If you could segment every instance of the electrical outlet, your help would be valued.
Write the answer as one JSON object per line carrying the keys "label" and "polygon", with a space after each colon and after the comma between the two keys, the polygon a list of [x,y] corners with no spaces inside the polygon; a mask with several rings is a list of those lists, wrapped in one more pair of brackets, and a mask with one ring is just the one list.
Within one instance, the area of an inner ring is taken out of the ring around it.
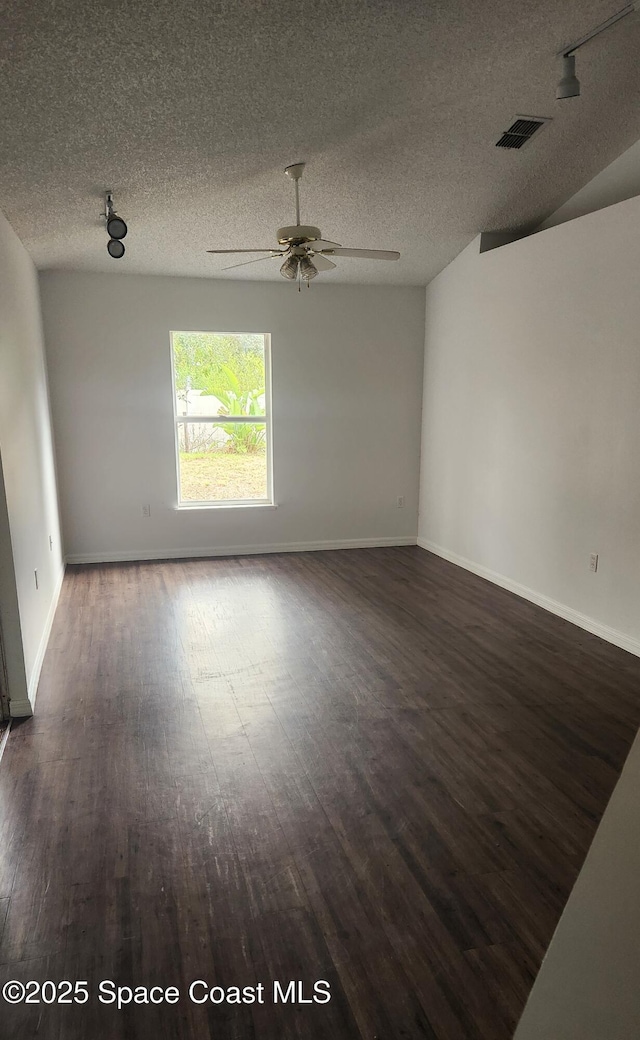
{"label": "electrical outlet", "polygon": [[597,572],[598,564],[598,554],[590,554],[589,561],[589,568],[591,572]]}
{"label": "electrical outlet", "polygon": [[404,508],[405,506],[405,495],[401,495],[397,497],[397,508]]}
{"label": "electrical outlet", "polygon": [[35,586],[37,590],[39,587],[38,578],[38,574],[37,570],[34,570],[34,571]]}
{"label": "electrical outlet", "polygon": [[142,507],[142,513],[143,517],[149,518],[151,514],[150,505],[151,504],[144,504]]}

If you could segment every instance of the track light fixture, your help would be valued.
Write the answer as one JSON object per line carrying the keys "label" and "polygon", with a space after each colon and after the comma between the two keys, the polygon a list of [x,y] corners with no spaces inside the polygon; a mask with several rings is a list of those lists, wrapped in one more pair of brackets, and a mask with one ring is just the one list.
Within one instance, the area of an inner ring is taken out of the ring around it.
{"label": "track light fixture", "polygon": [[640,8],[640,0],[634,0],[577,41],[573,44],[563,49],[558,55],[562,60],[562,76],[556,88],[556,99],[561,100],[579,96],[581,92],[580,83],[575,74],[575,52],[585,44],[622,19]]}
{"label": "track light fixture", "polygon": [[575,74],[575,54],[562,55],[563,68],[562,77],[557,86],[556,91],[556,100],[565,99],[580,95],[580,83]]}
{"label": "track light fixture", "polygon": [[111,257],[116,258],[120,258],[124,255],[125,251],[124,243],[120,240],[111,238],[107,245],[107,249]]}
{"label": "track light fixture", "polygon": [[105,206],[104,217],[106,224],[106,230],[110,237],[107,246],[108,254],[114,258],[121,258],[125,252],[125,247],[122,241],[127,234],[128,229],[125,221],[115,213],[112,191],[105,191]]}

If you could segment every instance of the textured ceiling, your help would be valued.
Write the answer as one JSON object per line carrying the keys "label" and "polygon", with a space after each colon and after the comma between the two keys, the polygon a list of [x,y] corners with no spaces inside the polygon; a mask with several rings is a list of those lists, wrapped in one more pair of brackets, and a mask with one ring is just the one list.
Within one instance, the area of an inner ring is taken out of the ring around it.
{"label": "textured ceiling", "polygon": [[[640,136],[640,102],[637,79],[640,15],[632,15],[580,51],[577,66],[583,97],[560,103],[553,98],[559,73],[555,53],[621,7],[621,0],[460,0],[143,0],[26,0],[3,3],[0,48],[0,205],[39,267],[242,278],[280,278],[273,260],[220,274],[225,260],[205,255],[206,248],[272,246],[277,226],[294,222],[292,184],[282,175],[284,165],[304,159],[308,164],[302,184],[302,221],[318,225],[325,236],[349,246],[400,249],[403,257],[395,264],[342,258],[337,271],[322,275],[323,280],[425,284],[480,231],[532,228]],[[104,187],[114,191],[117,210],[129,223],[126,258],[115,262],[106,253],[106,234],[99,218]],[[494,143],[516,114],[553,116],[553,122],[520,153],[495,149]]]}

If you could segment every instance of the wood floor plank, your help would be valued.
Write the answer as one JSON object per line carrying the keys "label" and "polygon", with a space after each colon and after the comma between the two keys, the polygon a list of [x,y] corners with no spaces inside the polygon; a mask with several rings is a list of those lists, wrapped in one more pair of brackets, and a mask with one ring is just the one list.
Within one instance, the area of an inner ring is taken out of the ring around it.
{"label": "wood floor plank", "polygon": [[[323,1040],[508,1040],[640,722],[640,660],[415,546],[302,554],[69,567],[43,668],[35,719],[14,725],[0,769],[0,981],[54,978],[112,979],[120,985],[179,986],[179,1004],[116,1010],[91,999],[84,1007],[2,1007],[11,1037],[50,1040]],[[212,987],[265,986],[265,1003],[192,1003],[186,993],[196,978]],[[305,999],[319,978],[331,982],[330,1003],[273,1003],[273,981],[302,983]]]}

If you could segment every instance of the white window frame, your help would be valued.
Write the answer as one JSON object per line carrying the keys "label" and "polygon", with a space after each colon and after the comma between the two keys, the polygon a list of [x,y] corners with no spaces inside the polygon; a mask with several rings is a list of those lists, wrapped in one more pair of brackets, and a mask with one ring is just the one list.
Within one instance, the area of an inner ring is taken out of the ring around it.
{"label": "white window frame", "polygon": [[[257,333],[241,332],[237,330],[197,332],[190,330],[180,329],[171,331],[170,338],[171,373],[174,425],[174,438],[176,473],[177,510],[240,508],[275,508],[273,477],[272,425],[271,393],[272,389],[271,350],[271,333]],[[257,416],[217,416],[195,415],[191,418],[177,415],[177,395],[175,383],[174,335],[190,331],[202,335],[244,335],[251,334],[263,336],[264,345],[265,379],[265,395],[264,414]],[[209,423],[216,425],[231,423],[264,423],[265,430],[267,478],[267,497],[260,499],[243,499],[233,500],[227,499],[198,501],[181,499],[179,436],[179,426],[187,422],[196,423]]]}

